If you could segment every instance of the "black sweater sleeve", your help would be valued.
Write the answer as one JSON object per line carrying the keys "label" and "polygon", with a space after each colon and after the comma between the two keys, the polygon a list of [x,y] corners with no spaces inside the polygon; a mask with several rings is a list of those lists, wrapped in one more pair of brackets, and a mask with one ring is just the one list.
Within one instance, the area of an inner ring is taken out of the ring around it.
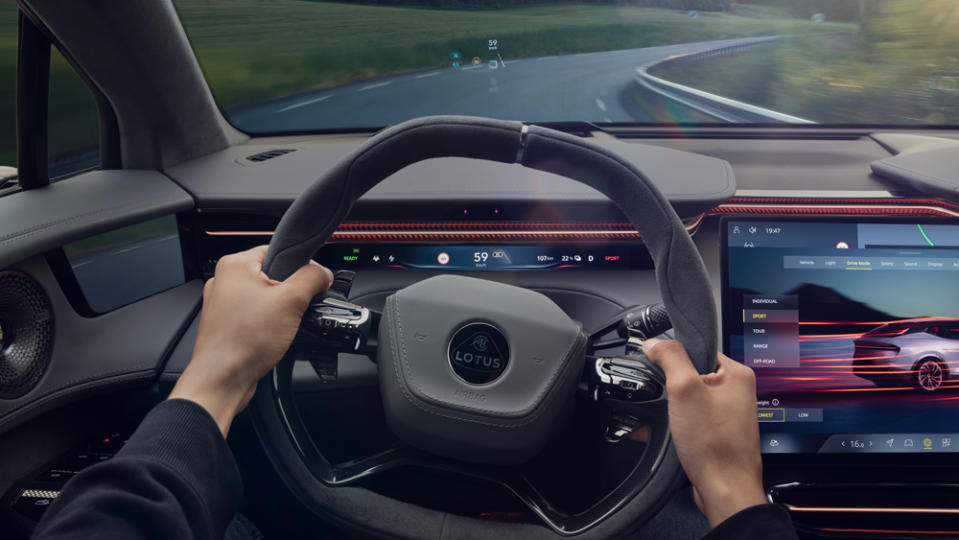
{"label": "black sweater sleeve", "polygon": [[784,507],[773,504],[761,504],[743,510],[725,520],[704,536],[702,540],[798,540],[797,534],[794,529],[788,512]]}
{"label": "black sweater sleeve", "polygon": [[138,539],[222,539],[225,529],[237,510],[242,496],[241,478],[232,454],[213,419],[202,407],[190,401],[175,399],[161,402],[148,414],[121,451],[113,458],[84,470],[69,481],[44,516],[34,534],[34,538],[53,539],[117,538]]}

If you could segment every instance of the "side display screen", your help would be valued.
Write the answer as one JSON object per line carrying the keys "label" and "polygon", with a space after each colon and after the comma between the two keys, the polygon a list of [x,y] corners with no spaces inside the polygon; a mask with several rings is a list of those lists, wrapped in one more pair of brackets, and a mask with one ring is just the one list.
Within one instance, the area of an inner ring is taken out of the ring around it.
{"label": "side display screen", "polygon": [[725,262],[723,296],[724,338],[727,355],[755,369],[763,450],[768,453],[955,452],[959,446],[959,429],[954,419],[959,411],[959,225],[947,222],[912,223],[730,219],[724,221]]}

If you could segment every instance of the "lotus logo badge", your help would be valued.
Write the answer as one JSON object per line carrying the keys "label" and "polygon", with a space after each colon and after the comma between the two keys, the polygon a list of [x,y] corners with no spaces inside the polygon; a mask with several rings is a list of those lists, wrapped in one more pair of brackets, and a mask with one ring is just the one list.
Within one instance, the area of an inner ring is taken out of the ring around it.
{"label": "lotus logo badge", "polygon": [[467,382],[474,384],[482,384],[490,382],[498,378],[505,370],[509,361],[509,348],[506,338],[500,330],[488,323],[471,323],[462,327],[454,333],[449,345],[448,355],[451,367],[458,377]]}
{"label": "lotus logo badge", "polygon": [[472,348],[477,351],[484,352],[487,350],[487,345],[489,342],[488,336],[484,335],[477,335],[473,340],[471,344]]}

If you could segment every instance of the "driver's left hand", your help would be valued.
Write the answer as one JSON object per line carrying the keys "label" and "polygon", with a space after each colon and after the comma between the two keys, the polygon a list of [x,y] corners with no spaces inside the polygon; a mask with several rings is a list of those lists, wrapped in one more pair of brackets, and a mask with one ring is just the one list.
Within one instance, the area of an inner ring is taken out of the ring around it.
{"label": "driver's left hand", "polygon": [[326,290],[334,278],[330,271],[312,260],[283,282],[271,280],[260,270],[267,251],[267,245],[220,258],[215,270],[215,276],[206,283],[203,293],[203,304],[196,343],[191,360],[169,397],[195,401],[209,412],[225,437],[235,415],[244,409],[254,394],[258,380],[277,364],[286,352],[295,336],[303,314],[314,296]]}

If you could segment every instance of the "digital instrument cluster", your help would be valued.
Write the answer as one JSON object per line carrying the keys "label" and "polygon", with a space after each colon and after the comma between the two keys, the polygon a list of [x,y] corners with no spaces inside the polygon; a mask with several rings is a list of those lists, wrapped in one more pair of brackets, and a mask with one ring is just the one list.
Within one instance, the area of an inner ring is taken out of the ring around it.
{"label": "digital instrument cluster", "polygon": [[353,270],[364,269],[387,269],[465,271],[533,271],[556,270],[618,270],[651,268],[651,262],[645,248],[640,245],[575,243],[553,244],[398,244],[385,243],[381,244],[333,244],[324,246],[318,255],[319,262],[330,267]]}

